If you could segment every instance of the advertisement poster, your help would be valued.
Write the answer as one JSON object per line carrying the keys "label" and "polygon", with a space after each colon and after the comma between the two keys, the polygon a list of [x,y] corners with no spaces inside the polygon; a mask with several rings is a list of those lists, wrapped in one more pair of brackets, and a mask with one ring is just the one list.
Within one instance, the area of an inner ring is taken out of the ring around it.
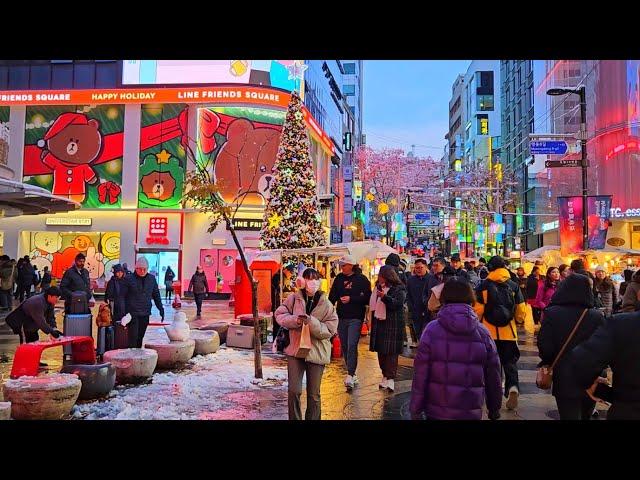
{"label": "advertisement poster", "polygon": [[260,206],[265,204],[268,198],[272,179],[272,171],[275,161],[286,111],[248,107],[207,107],[198,109],[198,145],[197,154],[200,165],[208,169],[213,169],[215,181],[219,188],[219,193],[227,203]]}
{"label": "advertisement poster", "polygon": [[605,245],[609,223],[610,212],[612,200],[612,196],[590,196],[587,198],[588,214],[588,249],[604,249]]}
{"label": "advertisement poster", "polygon": [[186,152],[182,142],[186,140],[188,109],[187,104],[147,104],[142,106],[141,121],[140,155],[138,201],[138,208],[181,208],[186,162]]}
{"label": "advertisement poster", "polygon": [[23,182],[45,188],[55,195],[75,201],[87,208],[121,208],[122,169],[123,165],[124,105],[109,105],[91,106],[39,106],[27,107],[26,113]]}
{"label": "advertisement poster", "polygon": [[0,107],[0,165],[8,165],[9,145],[9,131],[9,123],[10,107]]}
{"label": "advertisement poster", "polygon": [[582,197],[579,196],[575,197],[558,197],[559,217],[559,230],[561,253],[562,257],[583,250],[583,204]]}

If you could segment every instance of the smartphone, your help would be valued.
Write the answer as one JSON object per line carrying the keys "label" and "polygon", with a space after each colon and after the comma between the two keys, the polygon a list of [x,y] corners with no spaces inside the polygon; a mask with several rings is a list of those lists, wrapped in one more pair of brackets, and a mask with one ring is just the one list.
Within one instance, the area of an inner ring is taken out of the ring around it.
{"label": "smartphone", "polygon": [[594,392],[594,396],[601,399],[606,403],[610,405],[612,398],[612,387],[607,384],[599,383],[596,387]]}

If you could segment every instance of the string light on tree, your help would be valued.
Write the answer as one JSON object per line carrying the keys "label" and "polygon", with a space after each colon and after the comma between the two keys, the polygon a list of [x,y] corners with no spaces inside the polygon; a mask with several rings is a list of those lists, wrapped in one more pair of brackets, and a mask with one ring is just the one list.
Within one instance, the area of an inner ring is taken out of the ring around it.
{"label": "string light on tree", "polygon": [[288,248],[302,248],[326,245],[325,235],[322,227],[316,190],[315,174],[309,154],[309,142],[302,112],[302,102],[297,92],[293,90],[281,137],[278,152],[273,170],[273,179],[270,191],[271,195],[265,209],[265,221],[261,234],[261,247],[265,249]]}

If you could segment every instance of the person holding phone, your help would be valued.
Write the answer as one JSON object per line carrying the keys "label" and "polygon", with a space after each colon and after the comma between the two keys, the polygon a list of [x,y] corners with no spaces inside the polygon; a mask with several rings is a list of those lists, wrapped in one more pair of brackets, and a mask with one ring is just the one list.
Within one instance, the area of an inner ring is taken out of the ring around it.
{"label": "person holding phone", "polygon": [[[289,330],[290,344],[283,350],[287,357],[288,373],[288,415],[290,420],[302,420],[300,400],[302,389],[302,379],[306,374],[307,394],[307,405],[304,420],[321,420],[321,404],[320,389],[324,366],[331,362],[331,344],[330,339],[336,332],[338,324],[338,317],[334,307],[328,299],[325,293],[319,290],[320,284],[320,274],[314,269],[308,268],[302,273],[303,287],[287,298],[275,311],[275,317],[278,324]],[[304,358],[296,357],[300,344],[303,325],[308,325],[312,347]]]}

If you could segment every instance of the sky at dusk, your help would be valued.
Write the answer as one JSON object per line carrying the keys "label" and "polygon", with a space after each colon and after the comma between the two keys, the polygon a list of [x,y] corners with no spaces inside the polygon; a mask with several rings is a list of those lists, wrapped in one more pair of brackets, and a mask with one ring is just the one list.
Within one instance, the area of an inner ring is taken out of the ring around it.
{"label": "sky at dusk", "polygon": [[451,87],[458,74],[464,74],[471,60],[426,60],[414,61],[366,60],[364,64],[364,132],[367,138],[367,145],[376,148],[388,147],[401,148],[409,153],[412,144],[416,144],[415,153],[420,156],[442,157],[446,142],[444,137],[448,130],[448,104],[451,97]]}

